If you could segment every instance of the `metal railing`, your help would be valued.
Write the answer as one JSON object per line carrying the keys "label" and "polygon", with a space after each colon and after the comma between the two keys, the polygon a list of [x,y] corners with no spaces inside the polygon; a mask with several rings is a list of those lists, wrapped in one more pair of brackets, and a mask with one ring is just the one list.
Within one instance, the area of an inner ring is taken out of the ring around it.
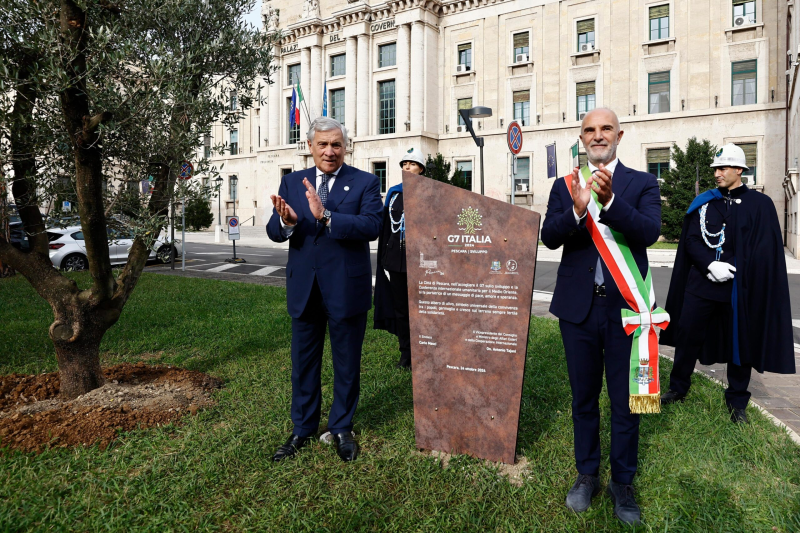
{"label": "metal railing", "polygon": [[253,216],[239,223],[240,227],[245,225],[248,221],[252,220],[252,225],[255,226],[255,216]]}

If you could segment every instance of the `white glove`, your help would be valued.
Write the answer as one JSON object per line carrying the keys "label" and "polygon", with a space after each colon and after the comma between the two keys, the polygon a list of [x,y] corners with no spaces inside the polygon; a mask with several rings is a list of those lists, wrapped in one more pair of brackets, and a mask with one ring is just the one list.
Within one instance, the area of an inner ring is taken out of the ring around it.
{"label": "white glove", "polygon": [[732,265],[728,263],[717,261],[713,261],[708,267],[709,273],[706,277],[713,282],[722,283],[733,279],[736,268]]}
{"label": "white glove", "polygon": [[387,279],[388,280],[390,281],[390,275],[388,271],[384,269],[383,268],[383,272],[384,272]]}

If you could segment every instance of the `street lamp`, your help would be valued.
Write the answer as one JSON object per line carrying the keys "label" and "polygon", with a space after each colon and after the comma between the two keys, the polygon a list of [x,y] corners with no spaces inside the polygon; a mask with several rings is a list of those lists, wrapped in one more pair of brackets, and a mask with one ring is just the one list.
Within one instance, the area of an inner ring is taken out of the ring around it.
{"label": "street lamp", "polygon": [[229,179],[232,195],[231,193],[231,198],[233,202],[233,216],[236,216],[236,206],[238,195],[238,188],[237,186],[238,182],[238,178],[236,175],[232,175]]}
{"label": "street lamp", "polygon": [[221,186],[223,181],[223,177],[219,177],[215,180],[216,186],[216,190],[218,197],[218,225],[222,226],[221,221]]}
{"label": "street lamp", "polygon": [[492,109],[484,106],[477,106],[469,109],[460,109],[459,113],[467,128],[476,144],[480,149],[480,168],[481,194],[484,195],[484,163],[483,159],[484,137],[477,137],[472,125],[472,119],[488,118],[492,116]]}

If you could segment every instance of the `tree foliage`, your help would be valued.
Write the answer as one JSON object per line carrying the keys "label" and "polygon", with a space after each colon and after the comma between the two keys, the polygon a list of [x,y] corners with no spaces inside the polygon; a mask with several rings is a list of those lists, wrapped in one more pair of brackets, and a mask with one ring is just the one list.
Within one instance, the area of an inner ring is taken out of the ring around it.
{"label": "tree foliage", "polygon": [[200,231],[211,226],[214,220],[214,216],[210,208],[208,199],[202,196],[189,199],[186,204],[186,211],[185,216],[187,229],[191,229],[194,231]]}
{"label": "tree foliage", "polygon": [[426,161],[426,176],[437,181],[446,183],[468,190],[472,190],[471,184],[462,170],[456,169],[451,176],[452,165],[446,161],[444,157],[441,153],[437,153],[434,158],[429,154]]}
{"label": "tree foliage", "polygon": [[688,140],[685,150],[673,144],[671,155],[672,165],[669,170],[662,172],[663,183],[661,184],[660,191],[663,198],[662,215],[662,235],[668,240],[678,240],[681,234],[684,216],[695,196],[695,186],[696,178],[699,172],[699,193],[717,187],[714,178],[714,171],[710,166],[717,148],[707,140],[698,141],[694,136]]}
{"label": "tree foliage", "polygon": [[[32,248],[27,254],[15,249],[0,235],[0,258],[25,276],[55,312],[49,335],[55,346],[61,377],[61,394],[70,398],[99,386],[103,380],[99,365],[99,344],[106,330],[114,324],[135,287],[156,237],[164,227],[181,160],[192,159],[203,136],[217,119],[230,126],[236,123],[270,81],[273,45],[280,36],[261,32],[243,21],[242,15],[251,11],[255,0],[133,0],[118,5],[112,0],[3,0],[0,6],[0,174],[6,176]],[[49,258],[45,216],[39,211],[68,198],[75,201],[84,236],[92,285],[84,289],[52,268]],[[106,219],[119,213],[129,215],[135,237],[126,266],[116,275],[110,265]],[[153,175],[152,193],[146,196],[134,192],[148,175]],[[214,176],[215,170],[206,159],[195,163],[196,172]],[[237,90],[239,106],[236,113],[227,109],[229,90]]]}

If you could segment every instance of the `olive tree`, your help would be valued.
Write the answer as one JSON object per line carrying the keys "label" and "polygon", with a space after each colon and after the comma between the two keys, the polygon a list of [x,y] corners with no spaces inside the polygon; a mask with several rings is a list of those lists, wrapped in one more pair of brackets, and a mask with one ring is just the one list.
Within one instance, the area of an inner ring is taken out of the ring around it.
{"label": "olive tree", "polygon": [[[116,323],[141,274],[154,241],[163,228],[181,160],[190,159],[215,120],[232,126],[262,93],[273,72],[271,53],[279,35],[264,33],[243,21],[242,15],[251,11],[255,0],[133,0],[117,4],[115,0],[1,0],[0,13],[0,174],[5,174],[30,243],[30,252],[18,251],[0,234],[0,259],[21,274],[50,305],[55,317],[48,331],[55,348],[61,380],[61,395],[70,399],[102,385],[103,381],[98,348],[106,331]],[[52,267],[48,253],[47,221],[40,211],[66,192],[73,194],[85,240],[91,283],[85,288]],[[107,227],[110,216],[127,211],[136,234],[126,265],[117,271],[111,268]],[[129,192],[148,176],[152,176],[152,192],[145,197]],[[206,159],[196,163],[197,171],[212,175],[214,170]],[[233,89],[238,95],[237,111],[231,113],[228,96]]]}

